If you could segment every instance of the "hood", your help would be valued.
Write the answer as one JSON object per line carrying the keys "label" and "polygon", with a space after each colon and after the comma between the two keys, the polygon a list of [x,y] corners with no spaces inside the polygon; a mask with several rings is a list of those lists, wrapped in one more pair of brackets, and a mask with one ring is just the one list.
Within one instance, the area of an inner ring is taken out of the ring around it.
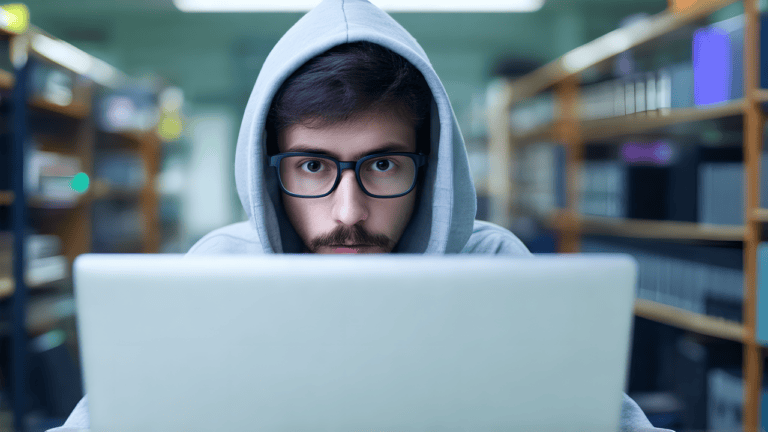
{"label": "hood", "polygon": [[432,91],[431,134],[430,154],[426,173],[412,218],[393,252],[406,253],[459,253],[471,236],[476,212],[476,198],[463,139],[446,92],[424,51],[413,37],[389,15],[366,0],[325,0],[304,16],[279,40],[267,58],[257,79],[246,108],[238,138],[235,162],[235,175],[238,194],[252,227],[258,234],[264,253],[300,253],[303,243],[284,213],[276,172],[267,165],[265,123],[274,95],[285,80],[308,60],[340,44],[363,41],[379,44],[399,54],[420,70]]}

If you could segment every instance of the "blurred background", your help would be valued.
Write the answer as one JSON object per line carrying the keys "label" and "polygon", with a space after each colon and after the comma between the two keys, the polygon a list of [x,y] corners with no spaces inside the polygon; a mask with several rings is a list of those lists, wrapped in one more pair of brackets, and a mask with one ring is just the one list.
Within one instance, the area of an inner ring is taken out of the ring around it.
{"label": "blurred background", "polygon": [[[768,102],[768,55],[761,56],[766,5],[756,0],[548,0],[521,12],[391,12],[422,45],[447,90],[464,136],[478,195],[478,217],[511,229],[534,253],[617,252],[634,254],[640,266],[631,359],[625,391],[637,401],[654,425],[681,431],[759,430],[764,360],[759,302],[762,226],[768,219],[768,188],[761,170],[764,118],[762,104]],[[233,182],[234,152],[243,112],[263,62],[278,39],[302,16],[302,12],[184,12],[170,0],[34,0],[0,8],[0,301],[0,430],[42,430],[62,424],[83,394],[71,278],[71,263],[79,253],[184,253],[207,232],[246,219]],[[25,149],[21,159],[13,149]]]}

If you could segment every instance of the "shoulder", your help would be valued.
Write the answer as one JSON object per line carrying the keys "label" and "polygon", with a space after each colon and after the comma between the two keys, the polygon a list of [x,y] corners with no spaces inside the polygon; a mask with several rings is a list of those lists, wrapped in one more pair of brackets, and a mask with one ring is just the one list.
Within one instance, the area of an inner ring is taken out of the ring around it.
{"label": "shoulder", "polygon": [[248,221],[246,221],[226,226],[215,230],[207,234],[194,244],[187,253],[189,255],[197,254],[201,255],[210,254],[259,254],[263,253],[263,248],[257,232]]}
{"label": "shoulder", "polygon": [[530,256],[532,255],[524,244],[510,231],[498,225],[488,222],[475,220],[472,234],[461,253],[484,254],[496,254],[518,256]]}
{"label": "shoulder", "polygon": [[88,397],[86,394],[77,404],[65,422],[61,427],[50,429],[46,432],[72,432],[87,431],[90,427],[90,419],[88,405]]}

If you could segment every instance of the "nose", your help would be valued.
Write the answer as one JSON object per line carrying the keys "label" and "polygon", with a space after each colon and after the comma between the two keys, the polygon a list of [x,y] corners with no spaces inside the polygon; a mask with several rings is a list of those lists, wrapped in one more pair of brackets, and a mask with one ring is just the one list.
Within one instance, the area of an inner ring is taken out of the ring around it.
{"label": "nose", "polygon": [[367,197],[358,184],[356,179],[354,170],[343,170],[338,188],[330,195],[334,201],[334,217],[336,221],[351,226],[367,219],[368,215],[368,209],[366,205],[366,201]]}

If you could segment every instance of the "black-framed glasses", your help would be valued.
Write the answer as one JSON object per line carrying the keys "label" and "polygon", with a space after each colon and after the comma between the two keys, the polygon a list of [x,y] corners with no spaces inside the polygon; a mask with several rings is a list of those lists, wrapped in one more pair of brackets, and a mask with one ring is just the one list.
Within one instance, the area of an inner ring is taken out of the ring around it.
{"label": "black-framed glasses", "polygon": [[376,198],[395,198],[408,194],[416,185],[418,169],[426,164],[426,155],[418,153],[379,153],[366,156],[356,161],[339,161],[332,157],[315,153],[291,152],[269,156],[269,165],[276,168],[281,189],[290,196],[304,198],[317,198],[326,196],[332,193],[340,182],[342,170],[354,169],[358,184],[366,195]]}

